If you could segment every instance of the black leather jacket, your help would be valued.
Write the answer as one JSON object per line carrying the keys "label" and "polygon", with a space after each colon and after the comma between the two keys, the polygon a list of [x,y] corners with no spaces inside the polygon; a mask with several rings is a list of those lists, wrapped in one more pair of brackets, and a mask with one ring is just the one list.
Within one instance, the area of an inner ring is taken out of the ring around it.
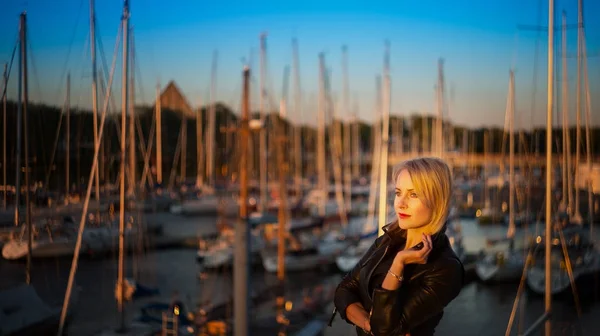
{"label": "black leather jacket", "polygon": [[[371,332],[377,336],[399,335],[403,336],[408,333],[412,336],[433,335],[436,327],[443,316],[443,308],[458,295],[463,285],[464,273],[463,265],[453,251],[445,232],[445,228],[438,233],[432,236],[433,248],[425,265],[411,264],[405,266],[404,273],[404,280],[399,289],[391,291],[379,287],[369,294],[369,281],[374,271],[383,258],[390,247],[392,241],[403,246],[406,241],[406,230],[401,230],[396,221],[383,227],[385,233],[378,238],[357,264],[351,272],[346,275],[336,289],[334,300],[335,308],[330,324],[338,311],[343,319],[352,324],[346,317],[346,309],[351,303],[360,302],[366,310],[371,312],[370,320]],[[357,325],[357,335],[366,335]]]}

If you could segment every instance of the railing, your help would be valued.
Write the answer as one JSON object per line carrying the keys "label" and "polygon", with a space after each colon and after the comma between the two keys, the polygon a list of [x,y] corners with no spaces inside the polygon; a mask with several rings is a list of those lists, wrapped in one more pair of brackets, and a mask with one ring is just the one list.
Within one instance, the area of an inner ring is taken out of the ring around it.
{"label": "railing", "polygon": [[519,336],[526,336],[533,335],[533,333],[537,331],[542,324],[543,323],[547,320],[550,319],[550,313],[545,313],[537,319],[532,325],[529,329],[528,329],[522,334]]}
{"label": "railing", "polygon": [[173,335],[177,336],[178,334],[178,321],[179,315],[165,312],[163,312],[162,317],[162,329],[161,335],[164,336]]}

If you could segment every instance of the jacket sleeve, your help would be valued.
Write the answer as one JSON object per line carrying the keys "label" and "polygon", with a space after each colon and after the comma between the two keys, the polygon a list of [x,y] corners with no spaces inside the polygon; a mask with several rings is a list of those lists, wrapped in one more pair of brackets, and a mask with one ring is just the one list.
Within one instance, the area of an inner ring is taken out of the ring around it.
{"label": "jacket sleeve", "polygon": [[356,302],[360,302],[359,289],[359,274],[364,263],[368,261],[372,254],[380,244],[381,237],[379,237],[361,258],[351,271],[345,275],[340,283],[337,287],[334,296],[334,304],[342,319],[352,324],[347,318],[346,314],[346,310],[349,305]]}
{"label": "jacket sleeve", "polygon": [[413,287],[403,288],[391,291],[380,288],[375,290],[373,301],[373,309],[370,321],[373,334],[378,336],[393,335],[403,335],[441,312],[459,293],[462,287],[464,268],[459,260],[452,258],[439,264],[428,274],[424,276],[423,280]]}

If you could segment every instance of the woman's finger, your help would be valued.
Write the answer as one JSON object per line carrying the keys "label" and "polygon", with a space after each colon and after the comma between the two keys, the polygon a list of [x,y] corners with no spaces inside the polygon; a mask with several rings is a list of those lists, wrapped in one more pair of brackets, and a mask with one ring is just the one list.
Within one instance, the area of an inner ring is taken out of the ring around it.
{"label": "woman's finger", "polygon": [[427,248],[425,252],[425,255],[427,255],[431,252],[433,248],[431,244],[431,242],[427,242],[425,245],[427,246]]}
{"label": "woman's finger", "polygon": [[420,252],[420,256],[423,257],[427,256],[430,252],[431,250],[431,246],[426,242],[424,242],[424,246],[423,247],[419,252]]}
{"label": "woman's finger", "polygon": [[429,249],[425,250],[424,248],[423,252],[420,257],[424,259],[426,259],[430,253],[431,250]]}

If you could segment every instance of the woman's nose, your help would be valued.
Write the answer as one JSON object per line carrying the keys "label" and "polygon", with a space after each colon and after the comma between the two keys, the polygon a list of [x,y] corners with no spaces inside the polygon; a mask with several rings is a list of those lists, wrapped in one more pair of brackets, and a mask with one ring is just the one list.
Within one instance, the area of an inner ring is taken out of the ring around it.
{"label": "woman's nose", "polygon": [[398,206],[401,208],[405,208],[406,206],[406,197],[403,195],[397,196],[398,200],[397,201]]}

